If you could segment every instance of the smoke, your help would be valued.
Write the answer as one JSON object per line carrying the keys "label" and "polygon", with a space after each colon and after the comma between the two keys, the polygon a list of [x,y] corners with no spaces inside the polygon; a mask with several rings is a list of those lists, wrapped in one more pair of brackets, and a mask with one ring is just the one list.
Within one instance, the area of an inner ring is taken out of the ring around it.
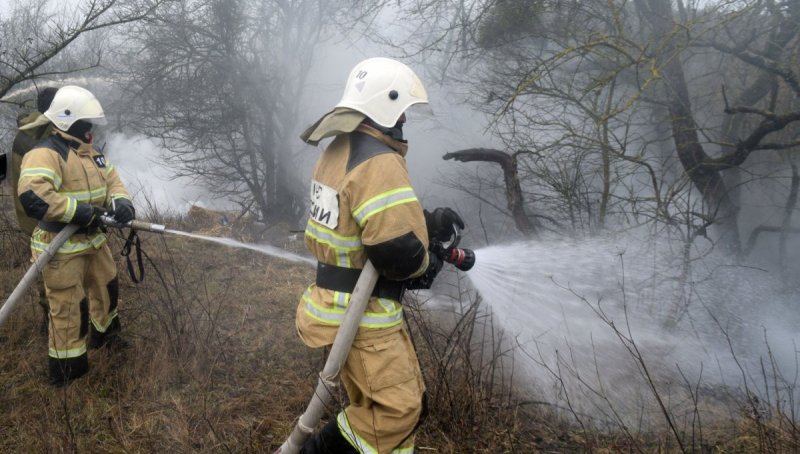
{"label": "smoke", "polygon": [[163,213],[184,213],[193,205],[214,208],[220,208],[220,202],[215,200],[205,189],[194,183],[188,178],[175,177],[171,169],[162,165],[163,151],[155,140],[139,135],[131,135],[117,132],[109,134],[105,143],[101,142],[98,146],[115,166],[123,182],[134,197],[134,202],[138,209],[151,208]]}

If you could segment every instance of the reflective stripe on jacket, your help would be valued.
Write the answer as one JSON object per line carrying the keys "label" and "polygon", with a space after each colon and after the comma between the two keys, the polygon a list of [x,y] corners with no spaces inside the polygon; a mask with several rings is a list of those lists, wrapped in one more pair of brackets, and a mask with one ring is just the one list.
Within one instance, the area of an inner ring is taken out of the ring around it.
{"label": "reflective stripe on jacket", "polygon": [[[424,272],[427,266],[427,233],[422,209],[411,185],[404,158],[406,145],[362,124],[353,133],[339,135],[322,154],[314,169],[311,193],[311,211],[305,232],[305,245],[320,262],[347,268],[362,269],[367,259],[367,248],[374,247],[404,238],[411,238],[423,253],[417,257],[410,257],[400,246],[396,260],[414,260],[412,268],[406,275],[389,277],[395,279],[414,277]],[[350,294],[321,288],[312,283],[305,292],[298,308],[298,327],[304,340],[311,346],[319,346],[331,343],[349,302]],[[399,301],[372,297],[362,319],[360,331],[399,327],[402,323],[402,307]],[[356,141],[369,142],[359,148],[352,146]]]}
{"label": "reflective stripe on jacket", "polygon": [[[19,198],[26,212],[40,221],[51,223],[77,223],[83,225],[91,218],[91,207],[108,207],[113,199],[130,197],[113,165],[90,144],[84,143],[61,131],[57,131],[25,154],[22,163],[18,187]],[[73,254],[101,247],[106,240],[105,234],[100,232],[90,235],[75,234],[58,250],[59,254]],[[33,232],[31,243],[32,251],[36,254],[44,250],[57,233],[44,230],[38,227]]]}

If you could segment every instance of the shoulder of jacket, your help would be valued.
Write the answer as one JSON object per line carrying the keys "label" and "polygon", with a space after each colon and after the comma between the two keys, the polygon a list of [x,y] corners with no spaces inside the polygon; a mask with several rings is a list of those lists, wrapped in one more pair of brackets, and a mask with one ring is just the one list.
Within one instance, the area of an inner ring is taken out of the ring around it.
{"label": "shoulder of jacket", "polygon": [[69,149],[69,144],[57,135],[52,135],[38,142],[31,150],[31,152],[40,149],[46,149],[54,151],[58,155],[65,161],[67,160]]}
{"label": "shoulder of jacket", "polygon": [[345,186],[350,189],[359,188],[368,192],[373,190],[378,187],[397,184],[399,181],[409,180],[408,172],[403,158],[396,153],[381,153],[371,157],[346,174],[345,179]]}
{"label": "shoulder of jacket", "polygon": [[350,152],[346,171],[350,172],[361,164],[377,156],[388,154],[394,155],[398,158],[402,158],[396,151],[386,144],[375,138],[367,134],[355,130],[353,133],[349,134],[350,144]]}

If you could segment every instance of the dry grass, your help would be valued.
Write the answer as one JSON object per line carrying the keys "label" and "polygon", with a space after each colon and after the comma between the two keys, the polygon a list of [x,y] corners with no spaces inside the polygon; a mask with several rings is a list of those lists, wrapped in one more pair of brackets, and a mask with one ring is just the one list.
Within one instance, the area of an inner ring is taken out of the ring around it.
{"label": "dry grass", "polygon": [[[132,285],[120,260],[119,265],[122,282],[120,310],[124,333],[133,347],[120,352],[90,351],[91,373],[67,387],[56,390],[46,383],[46,336],[37,332],[38,313],[33,292],[2,329],[4,353],[0,360],[0,452],[32,451],[147,452],[261,452],[276,448],[306,404],[321,357],[301,345],[294,331],[294,312],[298,298],[314,271],[246,251],[235,251],[194,241],[142,233],[143,249],[150,255],[144,284]],[[24,271],[28,254],[25,238],[13,232],[7,209],[0,223],[3,256],[0,262],[2,294],[8,295]],[[120,251],[120,237],[112,238],[112,251]]]}
{"label": "dry grass", "polygon": [[[307,403],[324,360],[323,352],[306,349],[295,335],[294,320],[298,297],[313,277],[313,269],[250,252],[230,249],[194,240],[142,233],[143,248],[149,255],[144,283],[133,286],[120,259],[122,284],[120,312],[124,332],[132,347],[121,352],[90,351],[91,373],[65,388],[53,388],[46,383],[46,336],[38,332],[39,312],[33,291],[0,332],[0,452],[270,452],[280,445]],[[667,452],[677,450],[669,432],[630,435],[577,427],[569,415],[540,402],[520,401],[512,385],[513,361],[502,334],[491,329],[492,321],[473,308],[478,304],[467,300],[449,322],[427,312],[423,303],[411,302],[408,314],[428,386],[432,412],[418,432],[417,444],[421,452]],[[766,421],[753,419],[744,405],[742,412],[717,425],[704,424],[705,441],[695,449],[702,452],[750,452],[771,447],[779,451],[793,450],[792,424],[778,419]],[[16,231],[8,197],[0,197],[0,293],[8,296],[26,268],[28,256],[27,240]],[[284,235],[273,242],[297,251],[302,245]],[[158,219],[169,225],[187,227],[187,219]],[[121,235],[114,234],[111,243],[113,252],[120,251]]]}

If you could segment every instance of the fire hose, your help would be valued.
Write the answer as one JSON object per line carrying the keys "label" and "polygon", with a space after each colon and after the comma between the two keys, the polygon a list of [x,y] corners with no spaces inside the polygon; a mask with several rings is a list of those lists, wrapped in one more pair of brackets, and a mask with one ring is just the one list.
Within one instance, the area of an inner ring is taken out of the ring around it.
{"label": "fire hose", "polygon": [[[332,390],[337,386],[339,373],[346,360],[358,330],[360,321],[365,311],[378,278],[379,273],[368,259],[353,290],[341,325],[337,333],[329,355],[321,373],[314,393],[306,410],[300,417],[295,428],[276,454],[297,454],[305,441],[314,431],[322,416],[333,400]],[[36,279],[36,275],[41,271],[79,226],[68,223],[56,236],[38,257],[0,309],[0,326],[2,326],[15,306],[21,301],[24,294]],[[465,272],[475,264],[475,254],[471,250],[457,247],[461,237],[459,229],[455,225],[452,239],[447,245],[437,241],[430,245],[430,251]],[[103,216],[102,220],[105,225],[118,228],[129,227],[132,231],[139,230],[163,234],[167,231],[164,225],[135,220],[121,225],[108,216]]]}
{"label": "fire hose", "polygon": [[[26,272],[11,294],[0,308],[0,327],[2,327],[14,308],[23,300],[23,297],[32,284],[36,281],[38,273],[40,273],[61,247],[80,227],[74,224],[67,224],[38,256],[32,265]],[[105,225],[118,228],[129,227],[133,230],[140,230],[158,233],[164,233],[165,226],[142,221],[134,220],[123,225],[104,215],[101,219]]]}
{"label": "fire hose", "polygon": [[367,261],[354,288],[350,301],[326,362],[321,373],[314,393],[306,410],[300,417],[293,431],[281,447],[274,454],[297,454],[305,441],[314,431],[322,416],[333,400],[332,390],[336,387],[339,373],[348,355],[359,327],[360,322],[378,278],[379,274],[371,262]]}
{"label": "fire hose", "polygon": [[79,227],[78,225],[68,224],[59,232],[46,248],[37,258],[32,265],[27,271],[12,293],[0,309],[0,326],[2,326],[11,313],[14,307],[22,300],[24,295],[28,289],[36,280],[38,274],[52,258],[58,250],[72,235]]}

